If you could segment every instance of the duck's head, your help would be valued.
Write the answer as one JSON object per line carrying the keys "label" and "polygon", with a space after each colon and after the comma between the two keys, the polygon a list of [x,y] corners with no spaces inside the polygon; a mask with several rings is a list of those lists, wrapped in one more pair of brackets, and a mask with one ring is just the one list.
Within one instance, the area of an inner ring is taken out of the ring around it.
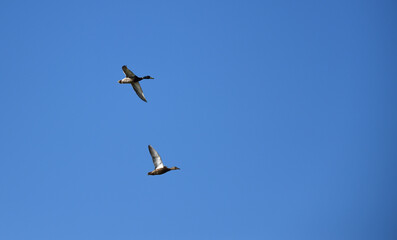
{"label": "duck's head", "polygon": [[122,84],[122,80],[119,80],[118,83]]}
{"label": "duck's head", "polygon": [[153,173],[152,172],[148,172],[148,175],[153,175]]}
{"label": "duck's head", "polygon": [[172,170],[179,170],[181,169],[175,166],[169,169]]}
{"label": "duck's head", "polygon": [[141,79],[155,79],[150,76],[145,76]]}

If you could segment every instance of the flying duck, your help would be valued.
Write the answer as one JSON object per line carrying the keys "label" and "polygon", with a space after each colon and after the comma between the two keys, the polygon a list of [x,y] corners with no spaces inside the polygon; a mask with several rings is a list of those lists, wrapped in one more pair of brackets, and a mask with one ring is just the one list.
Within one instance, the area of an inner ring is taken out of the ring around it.
{"label": "flying duck", "polygon": [[149,76],[139,77],[135,75],[132,71],[128,69],[126,65],[125,65],[121,67],[123,71],[126,76],[124,79],[118,81],[118,83],[123,84],[131,84],[136,93],[143,101],[147,102],[147,101],[144,95],[141,87],[139,83],[139,81],[140,81],[144,79],[155,79]]}
{"label": "flying duck", "polygon": [[165,173],[171,170],[178,170],[181,168],[175,167],[169,168],[163,165],[161,158],[155,149],[150,145],[148,145],[149,151],[152,157],[153,162],[155,167],[155,170],[148,172],[148,175],[160,175]]}

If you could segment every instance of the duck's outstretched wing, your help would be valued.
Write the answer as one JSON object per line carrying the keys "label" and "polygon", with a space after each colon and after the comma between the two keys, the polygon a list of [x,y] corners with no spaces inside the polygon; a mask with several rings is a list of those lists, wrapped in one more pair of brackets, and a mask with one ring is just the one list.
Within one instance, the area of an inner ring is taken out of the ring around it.
{"label": "duck's outstretched wing", "polygon": [[125,74],[127,78],[129,78],[133,79],[135,77],[137,76],[132,72],[132,71],[128,69],[126,65],[125,65],[121,67],[123,68],[122,69]]}
{"label": "duck's outstretched wing", "polygon": [[144,101],[147,102],[147,101],[144,95],[141,87],[139,83],[140,82],[132,82],[131,84],[136,93],[139,97],[140,98]]}
{"label": "duck's outstretched wing", "polygon": [[164,167],[163,163],[160,156],[154,148],[150,145],[148,145],[149,151],[152,157],[153,162],[155,167],[155,169],[162,168]]}

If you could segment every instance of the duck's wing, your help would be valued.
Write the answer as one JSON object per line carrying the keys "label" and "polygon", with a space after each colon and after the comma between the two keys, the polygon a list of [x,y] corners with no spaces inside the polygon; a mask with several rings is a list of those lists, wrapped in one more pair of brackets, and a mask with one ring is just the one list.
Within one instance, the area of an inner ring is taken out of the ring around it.
{"label": "duck's wing", "polygon": [[139,97],[140,98],[144,101],[147,102],[147,101],[144,95],[141,87],[139,83],[140,82],[132,82],[131,84],[136,93]]}
{"label": "duck's wing", "polygon": [[160,156],[154,148],[150,145],[148,145],[149,151],[152,157],[153,162],[155,167],[155,169],[162,168],[164,167],[163,163]]}
{"label": "duck's wing", "polygon": [[128,79],[129,78],[134,79],[135,76],[136,78],[136,76],[132,71],[128,69],[126,65],[122,66],[122,69]]}

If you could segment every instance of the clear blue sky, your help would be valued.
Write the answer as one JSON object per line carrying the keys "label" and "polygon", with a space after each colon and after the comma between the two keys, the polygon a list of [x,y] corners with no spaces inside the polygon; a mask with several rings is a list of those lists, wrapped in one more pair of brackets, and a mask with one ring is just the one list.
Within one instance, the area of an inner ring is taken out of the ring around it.
{"label": "clear blue sky", "polygon": [[[397,152],[396,148],[397,136],[397,9],[395,1],[146,1],[1,1],[0,6],[0,124],[0,239],[12,240],[161,239],[267,239],[274,240],[397,239]],[[124,77],[121,65],[126,65],[138,75],[151,75],[155,80],[144,80],[141,85],[149,103],[141,101],[130,86],[116,83]],[[154,168],[147,148],[148,144],[154,145],[168,167],[177,166],[182,170],[159,176],[146,176]]]}

